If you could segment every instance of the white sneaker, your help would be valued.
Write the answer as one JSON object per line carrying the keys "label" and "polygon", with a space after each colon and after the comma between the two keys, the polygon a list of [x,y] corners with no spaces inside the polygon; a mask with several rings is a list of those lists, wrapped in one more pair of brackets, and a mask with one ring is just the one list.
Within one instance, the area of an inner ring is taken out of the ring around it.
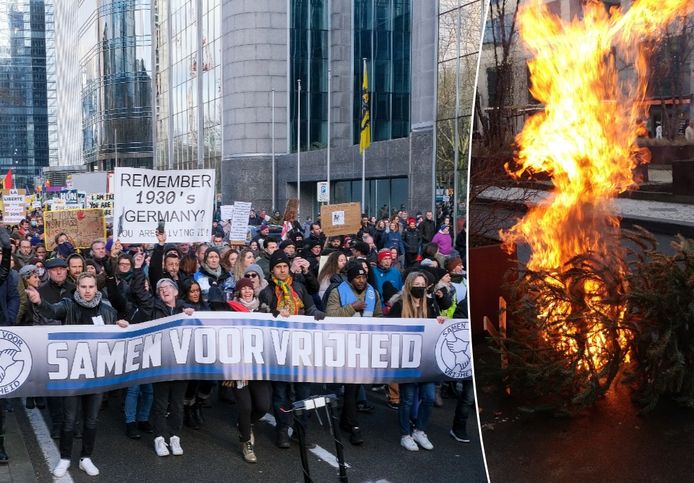
{"label": "white sneaker", "polygon": [[419,448],[412,437],[413,436],[407,435],[401,437],[401,446],[410,451],[417,451],[420,449]]}
{"label": "white sneaker", "polygon": [[154,439],[154,445],[156,454],[161,457],[170,455],[170,453],[166,443],[163,437],[159,436]]}
{"label": "white sneaker", "polygon": [[61,478],[62,477],[66,474],[69,467],[70,467],[71,461],[68,459],[60,459],[53,471],[53,475],[57,478]]}
{"label": "white sneaker", "polygon": [[423,431],[419,430],[414,430],[412,436],[415,442],[423,448],[427,450],[433,450],[434,446],[429,440],[427,436]]}
{"label": "white sneaker", "polygon": [[79,467],[82,470],[90,476],[95,476],[99,475],[99,470],[93,463],[91,459],[87,457],[80,460]]}
{"label": "white sneaker", "polygon": [[183,455],[183,450],[180,444],[180,438],[177,436],[172,436],[170,439],[169,444],[171,451],[172,455],[178,456]]}

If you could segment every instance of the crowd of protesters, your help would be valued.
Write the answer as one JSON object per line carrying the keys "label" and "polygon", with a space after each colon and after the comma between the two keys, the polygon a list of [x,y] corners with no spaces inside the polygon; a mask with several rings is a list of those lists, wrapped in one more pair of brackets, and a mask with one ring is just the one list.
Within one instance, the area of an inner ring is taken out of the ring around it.
{"label": "crowd of protesters", "polygon": [[[321,321],[324,317],[393,317],[431,319],[433,324],[448,318],[467,318],[467,293],[465,277],[465,233],[461,229],[455,238],[448,216],[435,220],[432,211],[413,217],[403,211],[392,217],[373,218],[363,215],[360,230],[351,236],[324,236],[319,220],[303,224],[283,222],[279,213],[251,212],[248,243],[236,246],[226,242],[228,231],[224,223],[214,222],[212,239],[207,243],[167,243],[166,234],[158,231],[151,244],[125,244],[111,238],[93,241],[88,248],[76,249],[69,232],[55,235],[52,251],[46,250],[40,210],[13,227],[0,229],[2,260],[0,267],[0,325],[113,324],[123,327],[176,314],[192,315],[196,311],[265,312],[277,316],[307,315]],[[297,432],[289,429],[297,424],[307,427],[307,412],[297,419],[282,409],[323,390],[310,382],[252,381],[174,381],[135,385],[121,391],[125,436],[136,439],[151,435],[156,456],[183,455],[182,428],[198,429],[205,423],[203,408],[209,405],[212,391],[223,392],[236,403],[241,458],[250,463],[256,463],[253,424],[269,411],[276,416],[276,447],[288,449]],[[434,449],[425,431],[434,406],[443,406],[442,397],[456,397],[457,404],[450,435],[461,443],[470,441],[465,426],[473,404],[473,388],[471,380],[460,385],[433,382],[393,384],[371,388],[385,391],[388,406],[397,412],[401,446],[410,451]],[[81,438],[82,449],[79,468],[90,475],[100,474],[91,457],[96,441],[97,417],[104,395],[100,394],[55,398],[25,398],[26,409],[48,407],[50,435],[59,440],[60,460],[52,474],[63,477],[70,466],[73,441]],[[353,445],[361,445],[369,433],[361,429],[359,413],[374,411],[363,385],[345,384],[339,389],[342,399],[340,425]],[[0,463],[9,460],[0,435]],[[271,234],[272,227],[284,224],[283,234]]]}

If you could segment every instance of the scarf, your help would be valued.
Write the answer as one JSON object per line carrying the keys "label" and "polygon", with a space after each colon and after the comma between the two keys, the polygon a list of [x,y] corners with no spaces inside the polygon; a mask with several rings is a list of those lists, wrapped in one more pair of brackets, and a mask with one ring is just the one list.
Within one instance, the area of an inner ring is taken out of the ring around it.
{"label": "scarf", "polygon": [[273,275],[272,280],[275,285],[275,294],[277,298],[277,310],[287,309],[291,315],[299,315],[300,310],[304,307],[304,305],[301,298],[292,286],[293,281],[292,277],[288,277],[285,281],[281,281],[274,276]]}
{"label": "scarf", "polygon": [[255,295],[257,297],[258,297],[260,293],[264,288],[268,286],[268,282],[265,279],[261,278],[260,280],[260,284],[258,288],[254,289]]}
{"label": "scarf", "polygon": [[101,292],[97,291],[95,297],[91,301],[87,301],[82,298],[78,290],[75,290],[73,297],[76,303],[83,307],[88,308],[93,308],[97,306],[101,302],[102,296]]}
{"label": "scarf", "polygon": [[259,307],[260,303],[258,298],[254,297],[250,302],[247,302],[240,298],[237,298],[236,301],[244,306],[250,312],[255,312]]}
{"label": "scarf", "polygon": [[222,267],[220,266],[216,268],[218,269],[213,269],[210,267],[205,263],[203,263],[202,266],[205,271],[209,274],[214,276],[218,279],[221,277],[222,273]]}
{"label": "scarf", "polygon": [[129,284],[132,279],[134,273],[133,270],[131,270],[127,272],[119,272],[118,275],[117,275],[119,279],[124,281],[128,283]]}

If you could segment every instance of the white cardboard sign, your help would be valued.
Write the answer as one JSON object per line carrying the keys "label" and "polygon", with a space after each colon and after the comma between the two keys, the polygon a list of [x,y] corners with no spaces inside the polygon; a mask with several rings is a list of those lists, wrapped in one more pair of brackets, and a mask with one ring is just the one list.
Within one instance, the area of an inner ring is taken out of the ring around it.
{"label": "white cardboard sign", "polygon": [[168,242],[210,242],[213,218],[215,186],[215,170],[177,170],[163,171],[132,168],[116,168],[114,176],[114,213],[113,228],[114,238],[129,243],[153,243],[156,239],[156,230],[159,223],[164,221]]}

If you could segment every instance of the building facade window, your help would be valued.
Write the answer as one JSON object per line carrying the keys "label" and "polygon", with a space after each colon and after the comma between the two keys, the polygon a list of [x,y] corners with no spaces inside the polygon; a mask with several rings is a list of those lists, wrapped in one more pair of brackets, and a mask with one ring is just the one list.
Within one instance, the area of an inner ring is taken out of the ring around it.
{"label": "building facade window", "polygon": [[79,30],[80,64],[82,80],[83,159],[94,168],[112,169],[116,164],[141,167],[152,167],[152,101],[151,76],[152,42],[150,12],[150,2],[143,0],[84,0],[80,3],[78,16]]}
{"label": "building facade window", "polygon": [[[299,112],[298,105],[300,105],[300,121],[301,151],[327,147],[328,97],[328,15],[328,0],[291,0],[290,22],[290,144],[292,153],[297,151],[297,133]],[[296,80],[301,80],[301,89],[300,104],[297,104],[298,85]]]}
{"label": "building facade window", "polygon": [[[13,170],[14,183],[17,188],[33,188],[35,178],[41,174],[41,168],[49,165],[48,81],[47,71],[46,23],[52,24],[52,18],[46,18],[46,4],[42,1],[19,0],[11,2],[0,2],[0,176],[4,176],[9,169]],[[51,83],[51,98],[55,96],[55,86]],[[49,15],[52,15],[52,1],[50,3]]]}
{"label": "building facade window", "polygon": [[199,13],[196,0],[177,1],[165,0],[152,1],[154,12],[154,40],[156,47],[156,134],[157,144],[155,166],[159,169],[189,169],[204,168],[217,170],[219,179],[222,145],[222,123],[221,0],[203,1]]}
{"label": "building facade window", "polygon": [[361,90],[363,74],[363,59],[367,58],[367,65],[371,96],[371,115],[372,123],[371,132],[372,142],[407,137],[410,129],[410,92],[411,88],[410,61],[411,21],[411,0],[354,0],[354,42],[353,124],[353,143],[359,144],[359,127],[361,116]]}

